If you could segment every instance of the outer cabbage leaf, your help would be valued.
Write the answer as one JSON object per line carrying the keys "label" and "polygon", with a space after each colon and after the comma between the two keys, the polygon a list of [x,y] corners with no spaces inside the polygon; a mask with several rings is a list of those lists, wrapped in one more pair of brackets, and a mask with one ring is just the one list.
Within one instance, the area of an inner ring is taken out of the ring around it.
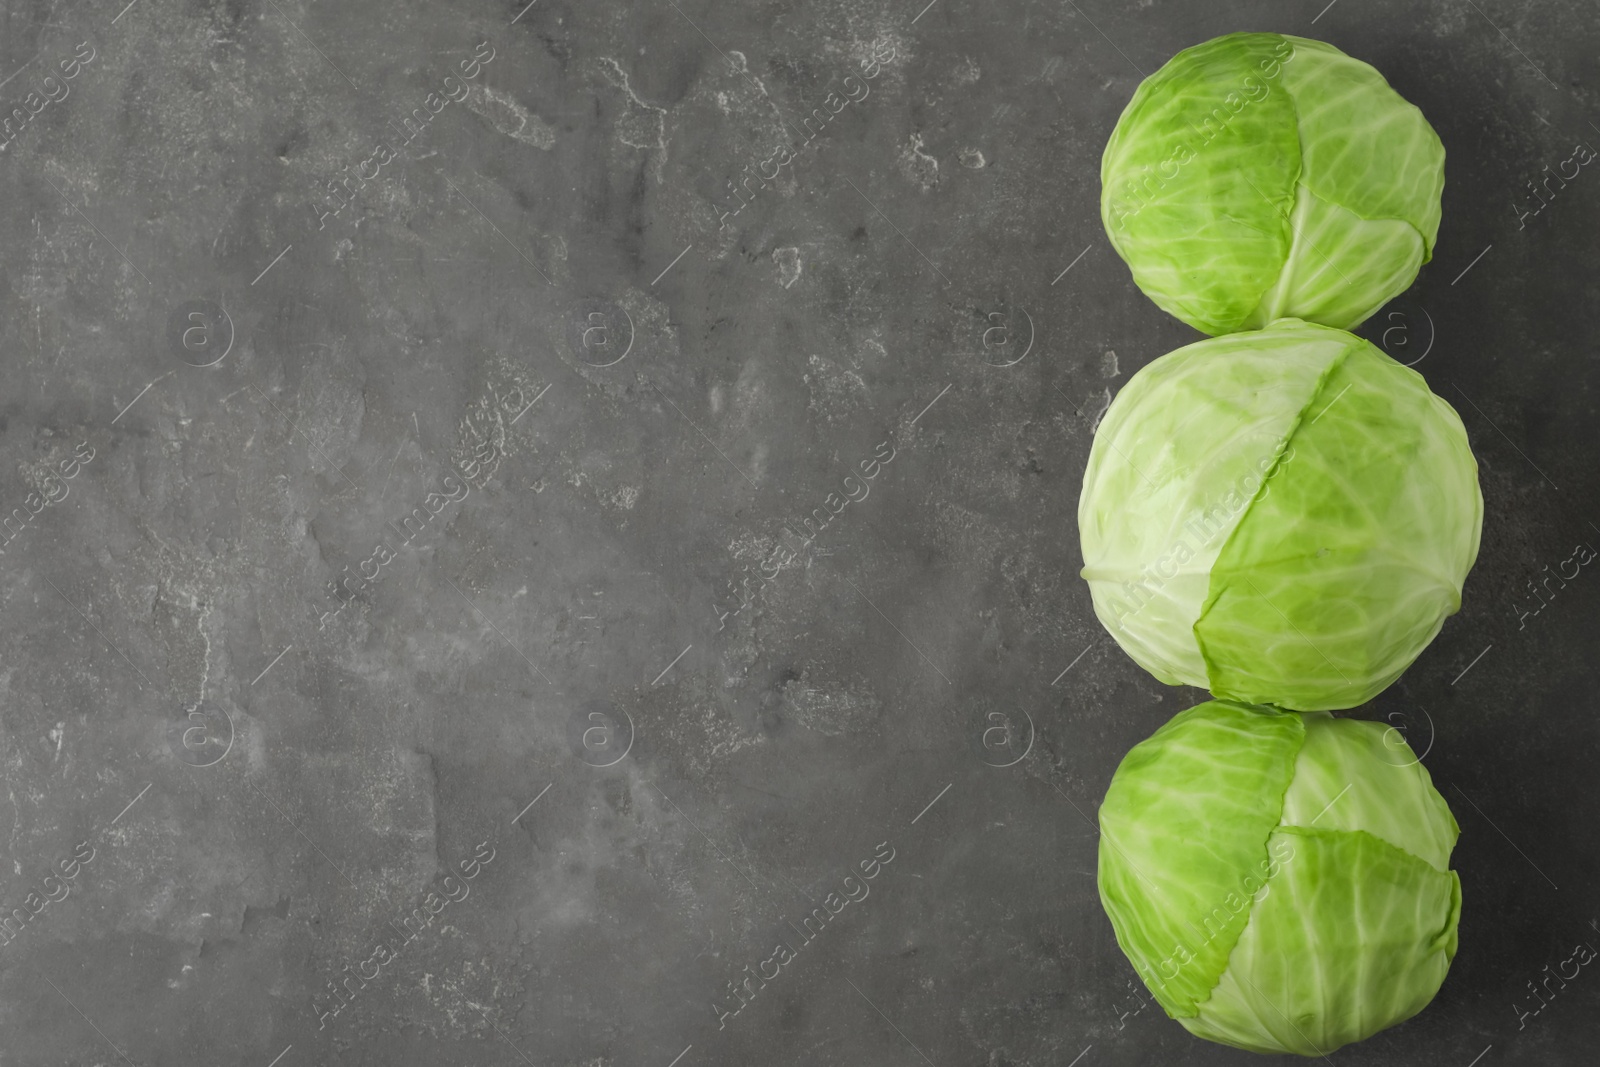
{"label": "outer cabbage leaf", "polygon": [[1460,583],[1476,558],[1483,513],[1474,460],[1458,415],[1414,372],[1353,337],[1343,357],[1323,381],[1308,414],[1290,437],[1293,460],[1276,473],[1235,528],[1211,570],[1209,597],[1193,628],[1215,694],[1306,710],[1357,707],[1387,687],[1434,638],[1446,617],[1460,608]]}
{"label": "outer cabbage leaf", "polygon": [[[1238,329],[1279,274],[1291,247],[1290,215],[1300,166],[1300,149],[1292,103],[1286,90],[1264,75],[1262,64],[1276,65],[1283,37],[1269,34],[1235,34],[1182,51],[1139,86],[1112,135],[1102,159],[1102,219],[1118,253],[1128,263],[1140,288],[1167,312],[1212,335]],[[1247,78],[1260,98],[1245,97]]]}
{"label": "outer cabbage leaf", "polygon": [[1433,785],[1431,777],[1399,732],[1381,723],[1354,719],[1335,719],[1325,712],[1304,714],[1306,737],[1297,757],[1292,782],[1283,799],[1282,826],[1311,829],[1367,832],[1442,871],[1446,870],[1460,830],[1444,800]]}
{"label": "outer cabbage leaf", "polygon": [[1280,821],[1279,805],[1305,731],[1300,717],[1214,701],[1179,714],[1125,757],[1114,777],[1100,810],[1099,891],[1121,947],[1170,1016],[1192,1016],[1215,984],[1248,917],[1248,900],[1265,882],[1268,836]]}
{"label": "outer cabbage leaf", "polygon": [[1282,864],[1239,937],[1220,981],[1195,1016],[1178,1018],[1196,1036],[1258,1052],[1287,1052],[1319,1057],[1415,1015],[1430,1002],[1443,981],[1456,950],[1461,899],[1459,877],[1452,871],[1443,872],[1367,833],[1284,828],[1272,834],[1274,841],[1293,840],[1293,858]]}
{"label": "outer cabbage leaf", "polygon": [[1404,221],[1389,219],[1365,219],[1338,204],[1326,201],[1302,184],[1298,185],[1290,225],[1295,237],[1278,278],[1251,313],[1239,325],[1240,329],[1255,329],[1287,314],[1313,322],[1357,324],[1363,321],[1411,283],[1426,257],[1426,247],[1416,229]]}
{"label": "outer cabbage leaf", "polygon": [[1420,110],[1395,92],[1376,69],[1322,41],[1290,36],[1295,49],[1294,61],[1283,64],[1283,80],[1295,102],[1304,161],[1300,181],[1324,200],[1341,205],[1364,220],[1394,219],[1413,227],[1424,247],[1423,263],[1430,259],[1440,220],[1445,155],[1442,143]]}

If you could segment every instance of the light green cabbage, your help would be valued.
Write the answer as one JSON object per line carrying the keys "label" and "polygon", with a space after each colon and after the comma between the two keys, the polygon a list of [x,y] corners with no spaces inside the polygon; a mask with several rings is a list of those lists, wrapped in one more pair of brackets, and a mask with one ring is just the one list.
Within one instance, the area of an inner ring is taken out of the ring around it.
{"label": "light green cabbage", "polygon": [[1137,284],[1159,307],[1209,335],[1258,328],[1282,316],[1351,329],[1408,286],[1432,253],[1440,218],[1444,148],[1421,112],[1397,94],[1374,68],[1322,42],[1281,34],[1235,33],[1183,50],[1139,86],[1107,144],[1102,163],[1102,218],[1113,245],[1130,267]]}
{"label": "light green cabbage", "polygon": [[1085,568],[1097,617],[1128,654],[1163,682],[1203,687],[1217,696],[1310,711],[1356,707],[1384,689],[1418,656],[1460,604],[1462,584],[1477,555],[1483,508],[1474,458],[1458,414],[1417,374],[1351,334],[1286,318],[1266,329],[1205,340],[1160,357],[1136,373],[1116,397],[1096,430],[1077,512]]}
{"label": "light green cabbage", "polygon": [[1448,860],[1460,829],[1424,767],[1379,723],[1214,701],[1184,711],[1131,751],[1117,770],[1100,810],[1099,891],[1119,944],[1166,1013],[1198,1036],[1249,1050],[1319,1056],[1413,1016],[1433,999],[1456,952],[1461,885]]}

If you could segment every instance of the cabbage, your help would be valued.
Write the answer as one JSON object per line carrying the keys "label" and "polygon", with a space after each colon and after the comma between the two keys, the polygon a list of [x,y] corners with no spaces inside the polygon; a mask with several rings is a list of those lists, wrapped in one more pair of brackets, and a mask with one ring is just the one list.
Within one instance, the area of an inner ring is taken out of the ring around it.
{"label": "cabbage", "polygon": [[1393,743],[1384,724],[1216,701],[1186,710],[1128,753],[1113,778],[1100,811],[1099,892],[1120,946],[1164,1010],[1195,1035],[1252,1051],[1323,1055],[1417,1014],[1437,993],[1456,950],[1461,890],[1448,861],[1460,828],[1420,762],[1397,766],[1390,759]]}
{"label": "cabbage", "polygon": [[1440,218],[1444,149],[1422,112],[1399,96],[1375,69],[1322,42],[1275,33],[1235,33],[1183,50],[1138,87],[1107,144],[1102,163],[1102,218],[1113,245],[1130,267],[1137,285],[1161,308],[1208,335],[1258,328],[1282,316],[1351,329],[1408,286],[1432,253]]}
{"label": "cabbage", "polygon": [[1463,582],[1477,555],[1483,507],[1473,457],[1460,418],[1418,375],[1351,334],[1286,318],[1263,330],[1204,340],[1158,358],[1130,378],[1096,429],[1078,509],[1084,569],[1098,619],[1132,658],[1163,682],[1203,687],[1217,696],[1310,711],[1355,707],[1383,690],[1417,657],[1459,605]]}

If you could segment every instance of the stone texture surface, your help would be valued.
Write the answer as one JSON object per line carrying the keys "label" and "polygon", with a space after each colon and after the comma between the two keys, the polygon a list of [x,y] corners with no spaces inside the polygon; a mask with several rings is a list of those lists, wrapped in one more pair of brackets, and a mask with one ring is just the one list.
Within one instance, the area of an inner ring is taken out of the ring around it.
{"label": "stone texture surface", "polygon": [[[1365,328],[1461,410],[1480,459],[1488,516],[1463,609],[1401,681],[1360,713],[1404,728],[1461,820],[1462,950],[1437,1001],[1418,1019],[1337,1055],[1345,1063],[1521,1064],[1593,1063],[1600,976],[1530,989],[1584,940],[1600,945],[1595,624],[1600,582],[1585,569],[1539,608],[1530,587],[1598,531],[1594,328],[1600,180],[1586,171],[1539,203],[1528,185],[1600,133],[1600,13],[1585,3],[1151,2],[577,3],[17,0],[0,10],[0,101],[31,116],[0,154],[0,495],[0,623],[0,905],[62,892],[0,954],[0,1064],[566,1064],[1233,1064],[1253,1058],[1194,1040],[1140,999],[1096,897],[1094,809],[1121,755],[1200,693],[1163,688],[1102,638],[1078,571],[1075,504],[1094,420],[1131,372],[1195,336],[1138,293],[1098,224],[1098,153],[1136,83],[1181,47],[1238,28],[1320,36],[1377,65],[1434,123],[1450,152],[1442,238],[1414,288]],[[378,971],[335,1017],[322,997],[347,966]],[[779,968],[738,1014],[730,983]],[[830,899],[844,906],[810,941],[798,928]],[[847,903],[845,876],[876,867],[866,898]],[[399,931],[420,904],[433,920],[409,942]]]}

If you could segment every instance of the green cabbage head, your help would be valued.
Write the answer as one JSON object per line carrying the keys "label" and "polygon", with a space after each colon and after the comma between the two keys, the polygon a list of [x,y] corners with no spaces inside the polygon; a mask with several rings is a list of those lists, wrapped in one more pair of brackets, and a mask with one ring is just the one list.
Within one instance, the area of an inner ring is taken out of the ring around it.
{"label": "green cabbage head", "polygon": [[1197,686],[1224,697],[1306,711],[1355,708],[1385,688],[1417,657],[1459,605],[1463,582],[1478,552],[1483,507],[1474,458],[1458,414],[1419,376],[1353,334],[1286,318],[1264,330],[1207,339],[1162,356],[1132,375],[1097,426],[1077,511],[1084,567],[1098,619],[1132,658],[1165,683]]}
{"label": "green cabbage head", "polygon": [[1417,1014],[1437,993],[1456,951],[1461,890],[1448,859],[1460,831],[1447,805],[1399,733],[1378,723],[1217,701],[1191,707],[1132,749],[1116,771],[1100,810],[1099,891],[1119,944],[1165,1011],[1196,1036],[1257,1052],[1323,1055]]}
{"label": "green cabbage head", "polygon": [[1396,93],[1374,68],[1322,42],[1272,33],[1235,33],[1183,50],[1138,87],[1107,144],[1102,163],[1102,219],[1114,247],[1131,268],[1136,283],[1159,307],[1211,336],[1260,326],[1289,315],[1344,329],[1353,328],[1409,285],[1431,256],[1440,219],[1444,148],[1422,113]]}

